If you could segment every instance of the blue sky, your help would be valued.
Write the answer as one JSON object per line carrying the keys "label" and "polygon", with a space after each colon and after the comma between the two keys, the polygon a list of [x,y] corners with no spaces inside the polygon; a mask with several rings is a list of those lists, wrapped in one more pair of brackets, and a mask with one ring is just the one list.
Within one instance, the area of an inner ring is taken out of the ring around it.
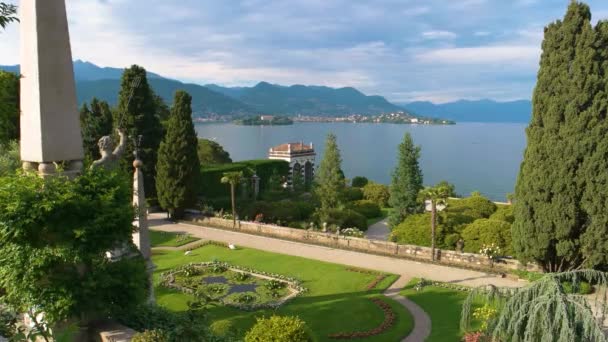
{"label": "blue sky", "polygon": [[[538,66],[543,28],[546,24],[563,16],[569,0],[303,0],[67,0],[74,59],[87,60],[102,66],[123,67],[136,63],[165,76],[195,83],[214,83],[231,86],[252,85],[261,80],[281,84],[312,84],[334,86],[353,86],[369,94],[378,94],[396,102],[423,100],[445,102],[463,98],[472,99],[489,98],[499,100],[530,98]],[[0,34],[0,64],[18,64],[18,25],[11,25],[8,30]],[[608,17],[608,0],[588,0],[595,20]]]}

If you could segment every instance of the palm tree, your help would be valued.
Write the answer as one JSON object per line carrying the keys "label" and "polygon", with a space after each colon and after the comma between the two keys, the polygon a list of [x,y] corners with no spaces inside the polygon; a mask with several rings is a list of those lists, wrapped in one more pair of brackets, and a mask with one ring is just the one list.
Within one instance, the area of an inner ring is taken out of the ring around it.
{"label": "palm tree", "polygon": [[17,7],[15,5],[3,3],[0,3],[0,26],[2,29],[6,28],[6,27],[10,22],[19,21],[19,20],[15,15],[17,11]]}
{"label": "palm tree", "polygon": [[436,235],[437,207],[438,204],[444,204],[449,196],[453,194],[453,188],[446,182],[442,182],[432,187],[425,187],[419,194],[419,198],[423,201],[430,200],[431,204],[431,238],[432,260],[435,260]]}
{"label": "palm tree", "polygon": [[240,183],[243,177],[243,172],[230,172],[224,173],[223,178],[222,176],[221,182],[225,184],[230,184],[231,198],[232,209],[233,223],[233,227],[236,227],[236,203],[235,192],[236,188]]}

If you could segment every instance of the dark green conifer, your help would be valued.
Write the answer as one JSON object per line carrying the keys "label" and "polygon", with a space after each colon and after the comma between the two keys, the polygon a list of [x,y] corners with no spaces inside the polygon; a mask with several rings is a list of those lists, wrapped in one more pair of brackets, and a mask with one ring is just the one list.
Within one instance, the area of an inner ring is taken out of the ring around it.
{"label": "dark green conifer", "polygon": [[157,114],[156,101],[147,80],[145,68],[135,65],[124,71],[122,76],[118,104],[114,119],[114,127],[124,129],[129,138],[129,142],[122,160],[122,167],[130,173],[133,173],[133,163],[134,140],[142,137],[139,153],[140,158],[143,162],[144,185],[146,197],[150,199],[156,198],[155,171],[158,150],[163,133],[163,129]]}
{"label": "dark green conifer", "polygon": [[112,112],[107,102],[98,100],[96,97],[91,100],[90,106],[85,102],[80,110],[80,120],[85,157],[90,160],[96,160],[100,158],[98,142],[101,137],[113,134],[112,133]]}
{"label": "dark green conifer", "polygon": [[316,177],[316,182],[314,192],[318,196],[321,203],[321,207],[322,211],[338,208],[342,204],[345,185],[344,175],[341,170],[341,165],[342,161],[335,135],[330,133],[327,137],[323,159],[320,164]]}
{"label": "dark green conifer", "polygon": [[160,146],[158,156],[156,184],[159,203],[161,207],[167,210],[172,218],[177,219],[181,218],[186,208],[195,204],[197,192],[197,183],[200,177],[200,164],[197,152],[198,141],[192,120],[191,96],[184,91],[176,91],[170,117],[167,123],[167,132]]}
{"label": "dark green conifer", "polygon": [[390,188],[390,196],[389,203],[394,209],[390,217],[390,222],[391,226],[395,226],[401,223],[408,215],[419,212],[423,207],[418,200],[418,194],[423,188],[423,176],[418,161],[420,154],[420,146],[415,146],[410,133],[405,133],[403,141],[399,146],[398,153],[397,165],[392,175],[392,182]]}
{"label": "dark green conifer", "polygon": [[590,153],[592,144],[599,137],[587,138],[590,118],[597,115],[594,103],[600,85],[594,32],[590,23],[591,15],[588,5],[572,1],[564,19],[551,24],[546,28],[538,78],[533,97],[533,115],[527,131],[528,142],[516,187],[514,214],[515,220],[512,230],[514,250],[523,261],[537,261],[546,271],[561,271],[578,267],[585,262],[586,257],[580,248],[581,238],[587,227],[589,216],[581,206],[581,200],[588,180],[581,174],[583,161]]}

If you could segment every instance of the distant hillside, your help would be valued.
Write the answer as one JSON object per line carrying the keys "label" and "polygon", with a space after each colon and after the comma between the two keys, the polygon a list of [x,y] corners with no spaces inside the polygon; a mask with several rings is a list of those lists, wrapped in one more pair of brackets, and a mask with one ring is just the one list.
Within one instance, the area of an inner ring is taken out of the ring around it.
{"label": "distant hillside", "polygon": [[368,96],[353,88],[349,87],[337,89],[323,86],[305,86],[301,85],[285,86],[276,85],[265,82],[261,82],[253,87],[228,88],[215,85],[206,85],[211,89],[241,101],[260,112],[270,114],[297,115],[322,115],[337,116],[351,114],[360,114],[369,115],[399,111],[404,109],[389,102],[381,96]]}
{"label": "distant hillside", "polygon": [[[217,114],[221,115],[234,114],[256,114],[255,110],[244,104],[227,96],[213,91],[205,87],[194,84],[187,84],[172,80],[160,78],[153,78],[148,80],[150,85],[156,93],[164,99],[168,104],[172,103],[175,91],[180,90],[185,90],[193,97],[192,106],[194,115],[198,115]],[[78,101],[80,104],[95,97],[106,100],[112,105],[116,105],[118,100],[118,94],[120,87],[120,80],[116,79],[105,79],[107,80],[87,81],[77,81],[77,91]]]}
{"label": "distant hillside", "polygon": [[530,121],[532,109],[531,101],[527,100],[522,100],[507,102],[498,102],[490,100],[468,101],[470,100],[462,100],[443,104],[434,104],[430,102],[420,102],[404,103],[400,105],[414,114],[422,116],[438,117],[458,122],[503,122],[526,123]]}
{"label": "distant hillside", "polygon": [[[120,79],[124,70],[119,68],[101,67],[86,61],[77,60],[73,62],[75,77],[76,81],[87,81],[107,79]],[[15,65],[11,66],[0,66],[0,69],[11,72],[19,73],[19,65]],[[164,78],[161,76],[151,72],[147,72],[148,78]]]}

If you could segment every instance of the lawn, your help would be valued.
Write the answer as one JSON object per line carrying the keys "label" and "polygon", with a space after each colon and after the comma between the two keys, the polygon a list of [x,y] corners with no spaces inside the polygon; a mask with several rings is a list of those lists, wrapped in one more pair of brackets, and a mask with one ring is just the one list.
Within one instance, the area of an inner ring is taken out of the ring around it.
{"label": "lawn", "polygon": [[[300,279],[309,292],[293,300],[276,310],[276,314],[298,316],[307,322],[317,341],[332,341],[327,336],[332,333],[362,331],[370,330],[380,325],[384,319],[381,309],[369,300],[373,298],[381,298],[391,305],[398,317],[395,325],[382,335],[359,341],[397,341],[409,333],[413,327],[412,318],[407,310],[397,303],[381,295],[381,292],[396,280],[397,276],[391,275],[386,278],[373,290],[367,291],[365,287],[375,279],[377,275],[349,271],[346,266],[256,250],[241,248],[234,250],[219,246],[208,245],[192,251],[187,257],[183,251],[154,251],[153,260],[157,267],[155,275],[157,303],[173,310],[185,310],[192,296],[158,286],[160,273],[190,262],[201,262],[217,260],[262,271],[275,273]],[[254,324],[256,317],[272,315],[275,311],[267,310],[247,312],[232,308],[219,305],[208,307],[210,320],[229,320],[241,336]]]}
{"label": "lawn", "polygon": [[185,234],[181,234],[169,232],[150,230],[150,238],[152,247],[177,247],[185,245],[192,242],[200,240],[200,239]]}
{"label": "lawn", "polygon": [[[460,328],[460,322],[462,305],[468,294],[467,292],[460,291],[431,285],[425,286],[420,292],[413,289],[419,280],[414,278],[401,292],[402,295],[410,299],[420,306],[423,310],[429,314],[432,324],[432,330],[428,342],[448,342],[461,341],[462,335]],[[475,326],[475,322],[471,323]]]}

